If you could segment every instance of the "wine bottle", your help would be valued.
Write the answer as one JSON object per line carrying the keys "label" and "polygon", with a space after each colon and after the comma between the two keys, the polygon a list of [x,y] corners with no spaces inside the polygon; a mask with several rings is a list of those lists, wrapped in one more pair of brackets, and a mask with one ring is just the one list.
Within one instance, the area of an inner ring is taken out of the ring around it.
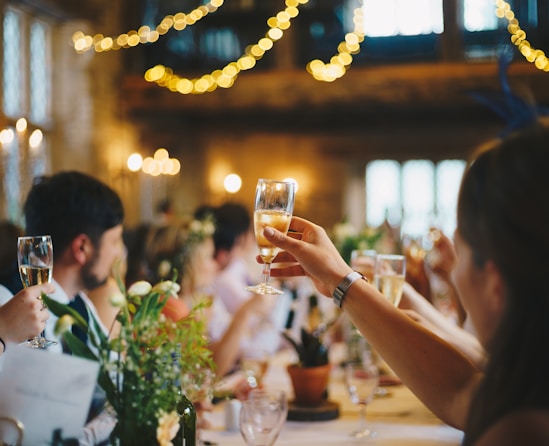
{"label": "wine bottle", "polygon": [[183,392],[179,392],[179,396],[177,405],[177,409],[180,419],[180,427],[173,442],[174,446],[196,446],[197,442],[196,415],[196,411],[194,405],[186,396]]}

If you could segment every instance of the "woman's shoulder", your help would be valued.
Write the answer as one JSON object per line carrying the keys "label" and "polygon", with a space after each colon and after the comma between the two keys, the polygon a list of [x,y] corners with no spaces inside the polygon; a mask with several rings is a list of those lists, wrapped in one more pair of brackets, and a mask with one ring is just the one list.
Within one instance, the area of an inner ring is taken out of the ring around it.
{"label": "woman's shoulder", "polygon": [[538,410],[534,409],[528,409],[515,412],[507,415],[499,420],[487,430],[477,443],[476,446],[501,446],[522,444],[526,444],[530,446],[545,445],[549,445],[549,409]]}

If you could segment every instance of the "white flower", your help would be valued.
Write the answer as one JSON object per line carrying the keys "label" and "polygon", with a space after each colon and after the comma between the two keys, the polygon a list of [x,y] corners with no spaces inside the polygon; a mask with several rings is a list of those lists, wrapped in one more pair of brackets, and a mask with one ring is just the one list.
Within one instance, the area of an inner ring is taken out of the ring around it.
{"label": "white flower", "polygon": [[172,281],[167,280],[158,283],[152,288],[152,292],[156,292],[165,296],[170,296],[177,297],[178,293],[180,289],[180,285]]}
{"label": "white flower", "polygon": [[145,296],[151,291],[152,287],[150,283],[146,281],[138,281],[133,284],[132,284],[128,290],[128,294],[134,296],[144,297]]}
{"label": "white flower", "polygon": [[70,330],[75,321],[73,317],[67,314],[65,314],[58,319],[55,326],[54,330],[55,336],[59,336],[69,330]]}
{"label": "white flower", "polygon": [[190,225],[190,232],[197,233],[201,233],[202,231],[202,222],[198,220],[193,220]]}
{"label": "white flower", "polygon": [[215,230],[215,226],[213,222],[211,221],[204,221],[203,226],[203,232],[208,235],[212,235],[213,234]]}
{"label": "white flower", "polygon": [[179,429],[179,414],[175,411],[168,413],[162,412],[159,419],[159,423],[157,429],[157,440],[160,446],[173,446],[172,440],[176,435]]}
{"label": "white flower", "polygon": [[118,308],[123,306],[126,302],[126,299],[123,293],[119,292],[116,292],[111,295],[109,300],[111,305]]}
{"label": "white flower", "polygon": [[159,265],[157,272],[160,277],[166,277],[171,272],[172,268],[171,262],[167,260],[162,260]]}

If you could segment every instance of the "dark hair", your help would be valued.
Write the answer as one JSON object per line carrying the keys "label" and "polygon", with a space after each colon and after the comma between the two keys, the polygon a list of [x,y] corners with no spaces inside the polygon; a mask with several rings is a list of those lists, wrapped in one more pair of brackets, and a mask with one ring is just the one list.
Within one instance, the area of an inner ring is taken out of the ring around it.
{"label": "dark hair", "polygon": [[501,321],[487,348],[488,360],[484,377],[471,405],[464,444],[474,444],[488,427],[507,414],[520,409],[549,409],[549,347],[549,295],[547,287],[547,277],[549,270],[549,200],[547,196],[549,189],[549,128],[537,123],[532,127],[510,136],[481,151],[469,166],[463,178],[458,201],[458,232],[474,252],[474,261],[480,267],[485,260],[493,261],[505,281],[505,306]]}
{"label": "dark hair", "polygon": [[246,207],[237,203],[226,203],[214,209],[213,217],[215,222],[216,229],[213,236],[216,253],[220,250],[231,250],[239,236],[246,233],[250,229],[251,223],[251,219],[250,214]]}
{"label": "dark hair", "polygon": [[0,223],[0,283],[7,288],[14,294],[23,288],[18,270],[17,253],[17,237],[24,235],[23,229],[15,223],[8,220],[2,220]]}
{"label": "dark hair", "polygon": [[64,252],[74,238],[80,234],[86,234],[96,246],[104,232],[122,223],[124,216],[122,203],[116,192],[100,181],[86,174],[75,171],[65,171],[49,176],[42,176],[35,180],[24,205],[25,225],[25,230],[28,235],[48,234],[52,236],[54,247],[54,257]]}
{"label": "dark hair", "polygon": [[127,246],[127,268],[125,278],[125,283],[128,287],[135,282],[141,280],[150,280],[147,264],[145,257],[147,238],[151,229],[151,223],[142,223],[133,228],[126,228],[123,233],[124,244]]}

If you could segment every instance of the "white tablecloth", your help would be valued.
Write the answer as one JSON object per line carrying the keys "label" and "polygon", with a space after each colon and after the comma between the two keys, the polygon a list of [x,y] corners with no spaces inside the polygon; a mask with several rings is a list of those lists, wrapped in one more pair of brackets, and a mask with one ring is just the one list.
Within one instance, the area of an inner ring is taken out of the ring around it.
{"label": "white tablecloth", "polygon": [[[339,404],[340,417],[330,421],[302,422],[290,421],[286,422],[275,445],[280,446],[324,445],[340,445],[355,444],[409,446],[460,445],[463,437],[462,432],[444,424],[427,409],[406,387],[401,385],[385,387],[387,394],[374,400],[367,408],[367,420],[369,427],[378,434],[373,438],[363,439],[355,439],[349,434],[358,424],[358,407],[351,403],[343,383],[342,370],[334,365],[329,386],[329,400]],[[213,412],[206,414],[206,418],[211,423],[211,428],[202,432],[202,439],[223,446],[242,446],[246,444],[238,431],[226,431],[224,423],[224,402],[217,405]],[[293,361],[292,352],[283,352],[272,359],[264,384],[266,388],[286,391],[290,400],[292,397],[292,390],[285,366]],[[340,353],[334,352],[335,357]]]}

